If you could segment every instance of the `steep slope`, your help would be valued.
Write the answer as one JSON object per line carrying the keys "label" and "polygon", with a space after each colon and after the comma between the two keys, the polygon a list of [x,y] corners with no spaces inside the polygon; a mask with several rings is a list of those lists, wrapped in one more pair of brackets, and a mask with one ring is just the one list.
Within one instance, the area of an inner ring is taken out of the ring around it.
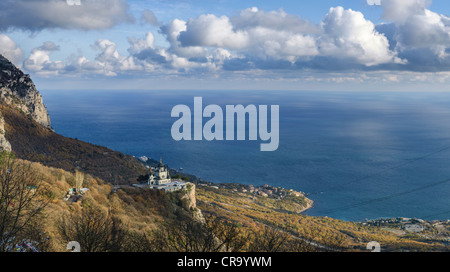
{"label": "steep slope", "polygon": [[105,147],[94,145],[74,139],[65,137],[54,132],[40,125],[32,119],[13,109],[7,105],[2,105],[0,109],[5,121],[5,137],[11,145],[13,153],[19,158],[35,162],[39,162],[45,165],[62,169],[73,172],[77,169],[112,183],[116,182],[120,184],[129,184],[136,183],[138,176],[147,174],[147,170],[143,164],[133,157],[109,149]]}
{"label": "steep slope", "polygon": [[138,177],[147,173],[145,166],[135,158],[106,148],[62,136],[54,132],[51,127],[50,118],[41,96],[31,79],[0,54],[0,150],[12,151],[19,158],[70,171],[80,170],[109,182],[123,184],[135,184]]}

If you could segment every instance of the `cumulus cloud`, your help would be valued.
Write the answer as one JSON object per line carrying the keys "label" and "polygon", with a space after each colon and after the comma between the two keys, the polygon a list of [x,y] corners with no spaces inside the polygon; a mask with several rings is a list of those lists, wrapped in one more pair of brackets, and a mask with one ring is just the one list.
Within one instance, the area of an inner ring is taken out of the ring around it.
{"label": "cumulus cloud", "polygon": [[[23,65],[30,71],[43,74],[57,72],[61,74],[99,74],[109,76],[139,72],[148,75],[167,74],[174,75],[206,74],[217,75],[222,73],[241,71],[257,74],[280,72],[284,76],[291,72],[295,74],[296,70],[309,71],[325,71],[329,73],[348,73],[356,71],[367,73],[375,73],[379,71],[450,71],[450,18],[427,9],[431,1],[421,0],[383,0],[382,6],[385,23],[376,25],[365,17],[363,13],[341,7],[332,7],[319,23],[315,24],[283,10],[265,11],[255,7],[243,10],[234,16],[219,16],[212,14],[204,14],[188,20],[174,19],[160,26],[159,33],[165,36],[169,46],[160,46],[151,32],[141,36],[128,38],[129,45],[128,54],[121,55],[115,42],[105,39],[98,39],[92,47],[98,52],[92,61],[80,54],[74,55],[64,62],[50,60],[50,54],[59,48],[51,42],[34,49]],[[155,25],[157,21],[153,13],[147,9],[147,23]],[[13,43],[9,48],[15,48]]]}
{"label": "cumulus cloud", "polygon": [[82,0],[80,5],[68,5],[66,0],[2,0],[0,3],[0,30],[19,29],[37,31],[48,28],[52,29],[56,28],[92,30],[97,29],[107,29],[117,24],[134,20],[132,16],[128,13],[128,6],[126,0]]}
{"label": "cumulus cloud", "polygon": [[24,62],[24,67],[26,70],[42,76],[57,75],[66,74],[64,75],[97,74],[108,76],[117,76],[120,72],[139,71],[145,68],[131,56],[124,56],[118,53],[116,43],[106,39],[98,39],[92,47],[99,52],[93,61],[80,54],[77,56],[73,55],[69,57],[67,61],[52,61],[50,56],[53,51],[59,50],[59,46],[58,46],[52,42],[46,42],[41,46],[33,49],[29,57]]}
{"label": "cumulus cloud", "polygon": [[174,19],[167,24],[161,27],[161,33],[165,35],[170,45],[169,51],[181,57],[188,58],[204,57],[208,51],[201,42],[197,43],[192,41],[192,44],[184,44],[180,41],[180,37],[181,33],[185,33],[187,29],[187,24],[185,21],[178,19]]}
{"label": "cumulus cloud", "polygon": [[[350,10],[345,10],[341,7],[332,8],[319,25],[306,21],[296,16],[290,15],[282,10],[267,12],[254,8],[244,10],[237,16],[230,18],[225,16],[219,17],[212,15],[202,15],[195,19],[191,19],[181,28],[177,39],[169,35],[169,42],[180,47],[190,47],[194,46],[223,48],[240,52],[245,55],[245,62],[252,65],[259,63],[264,64],[261,60],[285,67],[290,63],[295,67],[294,63],[324,57],[346,59],[350,62],[370,66],[387,63],[398,63],[402,62],[390,48],[389,40],[382,34],[377,31],[373,23],[365,19],[362,13]],[[236,63],[244,59],[240,58]]]}
{"label": "cumulus cloud", "polygon": [[402,22],[407,19],[414,15],[419,15],[424,13],[427,7],[431,6],[432,0],[381,0],[381,5],[384,11],[383,16],[386,20],[398,22]]}
{"label": "cumulus cloud", "polygon": [[248,46],[250,41],[248,35],[244,31],[234,30],[229,18],[225,16],[218,17],[212,14],[208,14],[206,15],[202,15],[195,19],[190,19],[186,25],[186,30],[179,34],[179,39],[183,46],[209,46],[234,49],[242,49]]}
{"label": "cumulus cloud", "polygon": [[0,34],[0,54],[2,55],[8,59],[12,62],[17,65],[18,64],[22,61],[23,56],[23,52],[21,48],[9,37],[3,34]]}
{"label": "cumulus cloud", "polygon": [[329,12],[321,23],[324,33],[319,37],[319,41],[322,55],[337,58],[348,58],[354,60],[358,63],[370,66],[391,62],[400,63],[403,62],[396,57],[396,53],[390,50],[389,42],[387,38],[376,30],[374,24],[370,21],[365,19],[363,13],[351,10],[345,10],[341,7],[331,8]]}
{"label": "cumulus cloud", "polygon": [[402,68],[416,71],[429,71],[450,70],[450,57],[448,53],[450,46],[450,18],[444,15],[436,13],[428,9],[432,1],[424,0],[384,0],[382,2],[384,13],[384,18],[392,22],[376,27],[388,37],[392,47],[397,52],[399,57],[408,60],[408,64]]}
{"label": "cumulus cloud", "polygon": [[[179,47],[178,43],[175,43],[168,49],[155,46],[153,34],[149,32],[144,39],[138,39],[133,37],[129,38],[130,47],[128,50],[131,56],[144,66],[148,70],[149,66],[152,71],[163,68],[168,69],[177,70],[185,72],[194,70],[199,71],[217,70],[223,63],[226,59],[230,58],[231,54],[230,52],[224,49],[216,49],[210,50],[199,47]],[[178,32],[179,27],[183,25],[184,21],[173,21],[165,29],[166,33],[176,36]]]}
{"label": "cumulus cloud", "polygon": [[54,51],[60,50],[58,46],[52,42],[48,41],[41,46],[33,49],[30,55],[24,62],[24,68],[29,71],[34,72],[41,75],[50,75],[59,74],[57,73],[65,67],[62,61],[51,61],[50,54]]}
{"label": "cumulus cloud", "polygon": [[294,62],[298,57],[312,56],[317,55],[318,52],[315,40],[310,34],[316,33],[320,30],[311,23],[302,20],[298,17],[290,15],[283,11],[265,12],[254,7],[242,11],[239,16],[235,16],[231,18],[224,16],[218,17],[214,15],[202,15],[195,19],[190,19],[185,26],[185,29],[180,32],[178,41],[182,47],[187,47],[197,46],[206,47],[213,47],[237,51],[247,55],[252,55],[262,58],[270,58],[287,60]]}
{"label": "cumulus cloud", "polygon": [[281,9],[277,11],[270,11],[266,12],[256,7],[252,7],[241,11],[238,16],[234,16],[230,18],[235,28],[243,30],[247,29],[260,28],[272,29],[282,31],[289,31],[295,33],[319,33],[319,29],[318,26],[311,22],[304,20],[300,17],[289,14]]}

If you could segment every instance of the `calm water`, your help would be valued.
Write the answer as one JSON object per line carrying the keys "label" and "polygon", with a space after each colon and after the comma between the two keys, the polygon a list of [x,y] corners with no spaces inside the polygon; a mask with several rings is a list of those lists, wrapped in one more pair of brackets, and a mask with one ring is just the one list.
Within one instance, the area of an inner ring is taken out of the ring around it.
{"label": "calm water", "polygon": [[[162,157],[165,163],[213,182],[234,182],[257,185],[268,184],[311,193],[310,198],[316,201],[315,207],[307,213],[311,215],[332,217],[345,220],[360,220],[387,217],[414,217],[426,219],[450,219],[450,182],[436,183],[450,178],[450,148],[450,120],[450,94],[440,93],[412,93],[320,92],[194,91],[60,91],[43,91],[44,100],[50,113],[53,126],[58,133],[70,137],[105,146],[135,156],[145,155],[155,159]],[[171,139],[170,129],[175,119],[170,117],[171,108],[178,104],[185,104],[193,108],[193,96],[203,96],[203,105],[214,104],[224,105],[233,104],[280,105],[280,146],[276,152],[259,152],[260,142],[216,142],[177,142]]]}

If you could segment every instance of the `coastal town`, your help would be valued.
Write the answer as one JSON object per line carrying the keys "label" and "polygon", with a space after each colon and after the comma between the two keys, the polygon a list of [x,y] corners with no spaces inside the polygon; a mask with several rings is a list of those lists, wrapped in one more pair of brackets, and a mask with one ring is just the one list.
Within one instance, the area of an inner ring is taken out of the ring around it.
{"label": "coastal town", "polygon": [[398,235],[411,235],[416,236],[423,239],[430,240],[438,240],[445,243],[450,243],[450,220],[435,220],[429,221],[417,218],[411,218],[399,217],[397,218],[385,218],[373,220],[366,220],[360,225],[380,228]]}
{"label": "coastal town", "polygon": [[141,183],[132,185],[137,188],[143,188],[158,189],[167,192],[171,192],[184,189],[186,181],[189,181],[195,183],[199,186],[204,186],[216,189],[227,189],[233,192],[270,198],[281,200],[289,196],[294,197],[304,197],[307,195],[303,192],[299,192],[289,189],[273,186],[267,184],[259,185],[232,183],[215,183],[202,180],[192,175],[188,175],[181,172],[183,170],[178,171],[169,168],[162,163],[162,159],[156,164],[149,158],[146,156],[142,156],[137,158],[146,166],[150,173]]}
{"label": "coastal town", "polygon": [[277,187],[266,184],[259,186],[249,185],[234,183],[223,183],[217,184],[209,182],[202,182],[197,185],[202,186],[206,186],[217,189],[227,189],[233,192],[238,193],[242,193],[252,195],[256,195],[264,197],[278,199],[282,199],[291,196],[300,197],[304,197],[306,194],[302,192],[298,192],[291,189],[286,189],[281,187]]}

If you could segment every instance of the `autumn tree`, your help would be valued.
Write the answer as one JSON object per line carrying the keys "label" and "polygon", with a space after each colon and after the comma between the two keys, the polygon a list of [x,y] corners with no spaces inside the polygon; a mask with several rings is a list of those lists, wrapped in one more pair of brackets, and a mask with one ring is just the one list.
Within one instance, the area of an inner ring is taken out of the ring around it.
{"label": "autumn tree", "polygon": [[286,251],[286,247],[288,244],[289,239],[291,235],[285,231],[278,228],[268,226],[264,225],[262,229],[257,231],[253,232],[251,236],[249,250],[252,252],[281,252]]}
{"label": "autumn tree", "polygon": [[80,244],[82,252],[116,252],[121,251],[122,243],[124,241],[126,233],[123,229],[122,225],[118,219],[113,217],[108,213],[104,212],[100,209],[92,206],[88,206],[83,208],[81,212],[76,212],[64,215],[57,223],[57,229],[63,240],[68,242],[75,241]]}
{"label": "autumn tree", "polygon": [[238,229],[236,225],[218,218],[211,216],[206,216],[204,222],[200,222],[188,217],[166,226],[159,233],[159,240],[165,243],[165,250],[173,252],[222,252],[231,251],[235,252],[241,250],[245,245],[247,240],[245,235]]}
{"label": "autumn tree", "polygon": [[0,252],[21,250],[19,251],[27,251],[27,247],[18,248],[24,244],[31,244],[38,245],[44,240],[42,231],[43,211],[48,202],[45,189],[42,182],[42,177],[33,169],[31,164],[17,160],[14,155],[5,151],[0,154]]}

